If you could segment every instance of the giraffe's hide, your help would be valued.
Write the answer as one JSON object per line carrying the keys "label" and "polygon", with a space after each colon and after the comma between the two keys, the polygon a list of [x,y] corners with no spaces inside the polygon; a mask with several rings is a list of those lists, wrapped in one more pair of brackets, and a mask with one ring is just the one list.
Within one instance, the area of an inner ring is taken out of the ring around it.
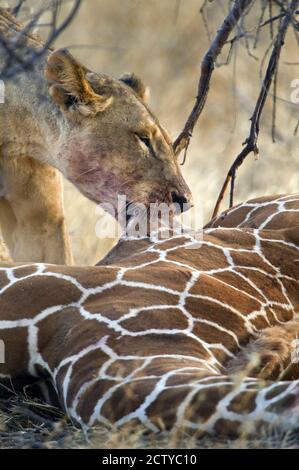
{"label": "giraffe's hide", "polygon": [[1,375],[12,380],[46,378],[54,385],[61,405],[73,420],[86,428],[98,423],[119,425],[143,423],[151,432],[176,427],[200,434],[204,432],[235,435],[241,432],[245,425],[255,432],[265,424],[273,425],[278,421],[287,428],[298,424],[299,373],[296,348],[299,329],[298,313],[299,309],[299,194],[250,202],[237,209],[239,215],[243,209],[250,227],[226,228],[206,228],[201,242],[189,234],[176,236],[166,240],[158,237],[132,241],[122,241],[98,267],[69,267],[40,264],[30,265],[2,265],[0,272],[0,335],[5,345],[6,362],[0,366]]}

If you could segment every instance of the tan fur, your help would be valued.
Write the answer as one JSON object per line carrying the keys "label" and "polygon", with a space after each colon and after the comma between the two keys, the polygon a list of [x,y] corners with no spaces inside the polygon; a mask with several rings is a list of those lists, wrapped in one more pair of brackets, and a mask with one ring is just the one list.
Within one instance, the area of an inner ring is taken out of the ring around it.
{"label": "tan fur", "polygon": [[[71,263],[71,252],[64,218],[60,172],[78,188],[84,195],[97,203],[109,203],[117,216],[117,194],[126,195],[128,202],[138,202],[147,205],[154,202],[171,203],[173,192],[190,200],[190,192],[181,174],[173,152],[171,140],[143,100],[146,87],[134,76],[124,76],[123,81],[89,71],[74,58],[68,51],[64,49],[50,53],[34,64],[34,69],[26,71],[5,82],[5,104],[0,105],[0,218],[4,238],[15,261],[44,261],[52,263]],[[0,8],[0,31],[7,37],[14,37],[19,26],[12,17]],[[33,49],[42,46],[38,39],[27,36],[27,45]],[[142,142],[143,137],[150,140],[151,150]],[[0,48],[0,59],[5,60],[6,51]]]}
{"label": "tan fur", "polygon": [[[234,374],[241,371],[247,376],[265,379],[276,379],[281,376],[285,379],[290,379],[294,378],[289,373],[289,369],[292,357],[295,353],[295,342],[299,337],[299,320],[295,319],[285,323],[281,326],[275,326],[266,329],[261,332],[259,338],[253,340],[248,343],[244,350],[239,353],[229,364],[227,370],[229,374]],[[298,366],[295,379],[298,375]],[[288,371],[287,376],[284,372]]]}

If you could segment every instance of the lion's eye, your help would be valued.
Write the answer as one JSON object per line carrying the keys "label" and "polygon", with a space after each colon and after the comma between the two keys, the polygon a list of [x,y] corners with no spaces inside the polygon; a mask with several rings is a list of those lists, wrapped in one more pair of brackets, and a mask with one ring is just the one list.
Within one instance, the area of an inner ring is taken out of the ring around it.
{"label": "lion's eye", "polygon": [[139,134],[136,134],[137,138],[145,145],[150,152],[154,153],[153,150],[151,143],[151,142],[150,138]]}
{"label": "lion's eye", "polygon": [[152,150],[151,142],[149,138],[141,136],[139,136],[139,138],[149,150]]}

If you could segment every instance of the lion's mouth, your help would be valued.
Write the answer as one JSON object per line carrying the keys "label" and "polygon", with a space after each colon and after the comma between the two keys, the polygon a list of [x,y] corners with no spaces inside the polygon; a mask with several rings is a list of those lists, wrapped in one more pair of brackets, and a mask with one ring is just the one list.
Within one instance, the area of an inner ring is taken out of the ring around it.
{"label": "lion's mouth", "polygon": [[140,232],[150,233],[152,226],[155,230],[157,226],[172,226],[174,222],[174,218],[176,218],[186,210],[192,207],[191,203],[188,208],[186,203],[183,208],[182,205],[171,202],[161,204],[157,200],[155,203],[143,204],[139,203],[127,202],[124,207],[122,214],[122,225],[124,229],[128,230],[128,229],[136,226]]}
{"label": "lion's mouth", "polygon": [[147,208],[144,206],[140,204],[135,204],[131,202],[130,202],[126,204],[125,209],[125,218],[127,226],[128,224],[131,220],[139,218],[143,216],[147,213]]}

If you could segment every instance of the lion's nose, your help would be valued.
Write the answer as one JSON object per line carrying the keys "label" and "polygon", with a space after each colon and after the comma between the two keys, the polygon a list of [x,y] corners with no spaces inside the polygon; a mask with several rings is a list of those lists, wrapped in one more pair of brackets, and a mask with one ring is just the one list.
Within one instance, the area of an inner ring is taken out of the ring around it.
{"label": "lion's nose", "polygon": [[172,203],[173,203],[179,206],[180,210],[180,212],[183,212],[189,210],[191,207],[191,198],[189,197],[185,194],[176,192],[177,191],[172,191],[171,194]]}

